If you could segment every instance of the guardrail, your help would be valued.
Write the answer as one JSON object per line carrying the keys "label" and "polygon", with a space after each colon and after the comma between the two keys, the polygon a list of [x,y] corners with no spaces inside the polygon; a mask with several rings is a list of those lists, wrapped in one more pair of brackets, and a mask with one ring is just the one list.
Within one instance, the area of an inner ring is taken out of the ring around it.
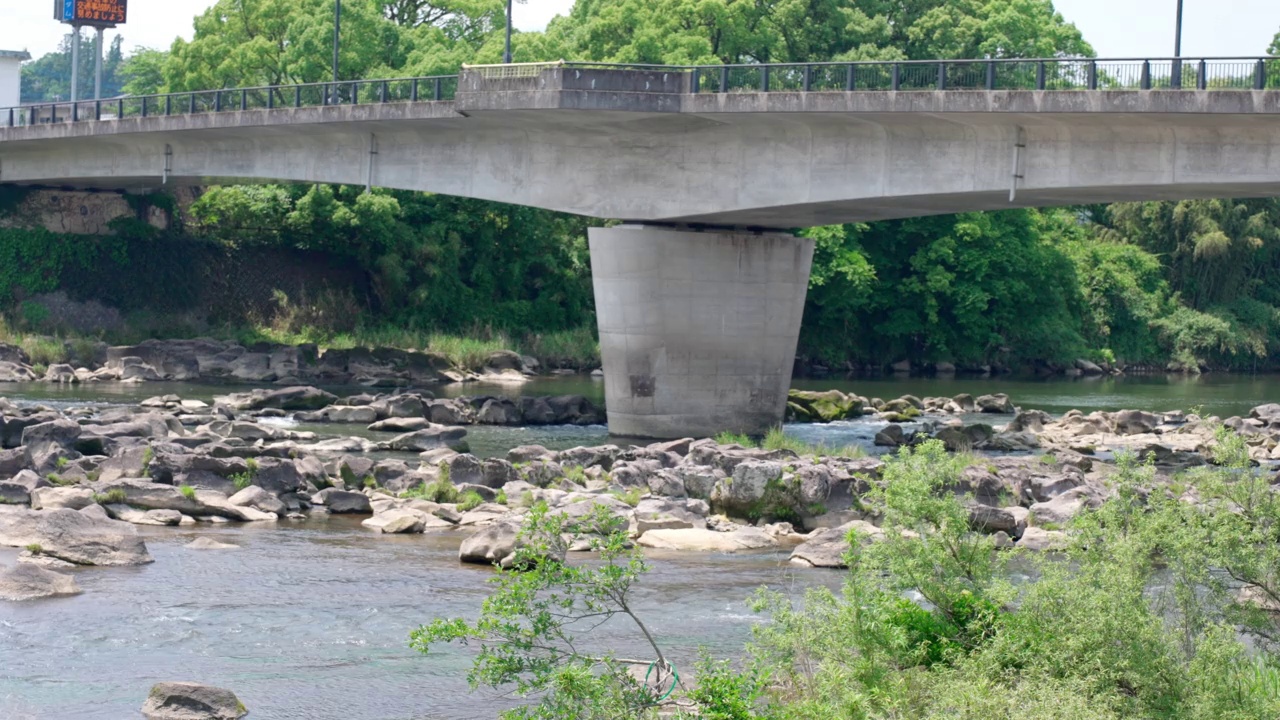
{"label": "guardrail", "polygon": [[[536,63],[517,66],[474,66],[465,71],[489,72],[496,68],[519,68],[523,77],[541,68],[615,69],[688,73],[691,93],[1012,90],[1280,90],[1280,57],[1225,58],[1101,59],[1077,58],[854,62],[681,66],[579,62]],[[0,109],[0,126],[16,127],[50,123],[264,109],[454,99],[460,82],[458,74],[416,78],[369,80],[214,90],[115,98],[110,100],[47,103]]]}
{"label": "guardrail", "polygon": [[928,61],[888,61],[680,66],[570,62],[563,64],[569,68],[626,69],[691,73],[690,89],[694,93],[771,92],[1008,90],[1251,90],[1280,89],[1280,56],[1228,58],[1097,59],[1087,58],[946,60]]}
{"label": "guardrail", "polygon": [[163,116],[264,109],[402,102],[453,100],[458,86],[458,75],[413,78],[352,81],[198,91],[142,96],[127,96],[110,99],[36,104],[0,110],[0,126],[14,127],[53,123],[110,120],[134,117]]}

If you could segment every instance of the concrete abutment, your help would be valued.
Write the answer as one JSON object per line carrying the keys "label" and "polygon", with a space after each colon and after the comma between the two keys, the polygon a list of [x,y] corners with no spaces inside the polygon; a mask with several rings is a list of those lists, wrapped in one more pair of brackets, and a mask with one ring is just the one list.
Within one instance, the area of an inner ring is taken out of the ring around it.
{"label": "concrete abutment", "polygon": [[687,231],[655,226],[627,225],[590,229],[590,247],[610,431],[616,435],[647,438],[705,437],[723,431],[762,433],[783,420],[808,285],[813,253],[813,240],[784,234],[723,231]]}

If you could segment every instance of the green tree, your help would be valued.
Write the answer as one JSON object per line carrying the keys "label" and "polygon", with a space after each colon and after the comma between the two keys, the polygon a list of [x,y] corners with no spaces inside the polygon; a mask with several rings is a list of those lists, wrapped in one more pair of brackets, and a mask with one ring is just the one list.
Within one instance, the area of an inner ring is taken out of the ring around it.
{"label": "green tree", "polygon": [[[60,45],[59,49],[23,66],[21,70],[21,98],[24,103],[44,102],[70,99],[71,51],[72,36],[68,35]],[[118,34],[104,50],[102,97],[111,98],[119,95],[125,82],[123,44],[123,37]],[[96,43],[93,33],[82,32],[80,36],[79,59],[79,99],[93,99]]]}

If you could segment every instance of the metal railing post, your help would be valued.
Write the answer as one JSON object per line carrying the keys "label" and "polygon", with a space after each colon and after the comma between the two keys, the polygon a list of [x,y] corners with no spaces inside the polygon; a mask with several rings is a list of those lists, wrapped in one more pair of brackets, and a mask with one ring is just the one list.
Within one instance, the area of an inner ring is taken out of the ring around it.
{"label": "metal railing post", "polygon": [[95,121],[101,121],[101,107],[102,105],[101,100],[95,100]]}
{"label": "metal railing post", "polygon": [[57,107],[56,103],[51,105],[50,124],[57,124]]}
{"label": "metal railing post", "polygon": [[351,85],[351,105],[357,105],[359,101],[358,98],[359,87],[358,83],[354,82]]}
{"label": "metal railing post", "polygon": [[240,103],[240,110],[243,111],[247,110],[247,89],[243,89],[241,92]]}
{"label": "metal railing post", "polygon": [[992,61],[988,61],[986,64],[986,89],[993,92],[996,88],[996,64]]}
{"label": "metal railing post", "polygon": [[846,80],[846,91],[851,92],[855,90],[856,86],[856,66],[852,64],[847,65]]}
{"label": "metal railing post", "polygon": [[433,99],[437,101],[442,100],[442,82],[441,78],[434,78],[433,95]]}
{"label": "metal railing post", "polygon": [[720,82],[718,92],[723,93],[729,92],[729,79],[730,75],[728,66],[721,66],[720,73]]}
{"label": "metal railing post", "polygon": [[220,89],[219,91],[215,91],[214,112],[221,112],[222,91]]}
{"label": "metal railing post", "polygon": [[8,111],[8,127],[15,127],[15,109],[11,107]]}
{"label": "metal railing post", "polygon": [[809,65],[805,65],[803,71],[803,92],[810,92],[812,88],[812,66]]}
{"label": "metal railing post", "polygon": [[1201,59],[1198,63],[1197,68],[1197,90],[1207,90],[1207,64],[1205,60]]}
{"label": "metal railing post", "polygon": [[1088,69],[1088,90],[1098,90],[1098,82],[1097,61],[1090,61]]}
{"label": "metal railing post", "polygon": [[938,66],[937,83],[937,89],[940,91],[946,90],[946,62],[940,62]]}
{"label": "metal railing post", "polygon": [[165,115],[169,117],[172,113],[172,95],[165,95]]}
{"label": "metal railing post", "polygon": [[123,119],[125,115],[124,108],[124,102],[123,98],[117,99],[117,119]]}
{"label": "metal railing post", "polygon": [[770,69],[768,65],[763,65],[761,69],[762,70],[761,79],[761,91],[767,93],[770,89]]}
{"label": "metal railing post", "polygon": [[141,117],[146,118],[148,115],[148,100],[146,96],[141,97]]}
{"label": "metal railing post", "polygon": [[71,109],[71,122],[78,122],[78,102],[72,100]]}
{"label": "metal railing post", "polygon": [[1256,62],[1254,88],[1256,90],[1263,90],[1266,86],[1266,65],[1265,61],[1260,59]]}
{"label": "metal railing post", "polygon": [[891,76],[891,87],[893,91],[898,91],[900,88],[900,64],[895,62],[892,67]]}
{"label": "metal railing post", "polygon": [[188,113],[193,115],[196,111],[196,98],[195,93],[191,93],[188,97]]}
{"label": "metal railing post", "polygon": [[1171,67],[1170,88],[1176,90],[1180,90],[1182,87],[1182,60],[1179,58],[1175,58],[1172,63]]}
{"label": "metal railing post", "polygon": [[419,98],[419,80],[415,77],[411,82],[411,89],[410,98],[412,102],[417,102]]}
{"label": "metal railing post", "polygon": [[294,101],[294,108],[301,108],[301,86],[295,86]]}
{"label": "metal railing post", "polygon": [[696,94],[700,92],[700,84],[701,74],[699,68],[693,67],[690,73],[690,88],[689,92],[692,94]]}
{"label": "metal railing post", "polygon": [[389,90],[387,81],[384,80],[381,84],[380,89],[380,97],[379,101],[382,103],[387,103],[388,90]]}
{"label": "metal railing post", "polygon": [[1151,90],[1151,84],[1150,61],[1144,60],[1142,65],[1140,85],[1142,90]]}
{"label": "metal railing post", "polygon": [[1046,89],[1046,68],[1044,60],[1037,63],[1036,78],[1036,89],[1042,91]]}
{"label": "metal railing post", "polygon": [[266,104],[268,110],[274,109],[274,89],[269,87],[266,91]]}

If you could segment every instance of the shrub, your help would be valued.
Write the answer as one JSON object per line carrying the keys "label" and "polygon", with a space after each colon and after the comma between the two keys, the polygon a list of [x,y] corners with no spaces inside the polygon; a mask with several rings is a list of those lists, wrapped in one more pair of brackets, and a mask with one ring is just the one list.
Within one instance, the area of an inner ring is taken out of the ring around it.
{"label": "shrub", "polygon": [[485,502],[482,496],[477,492],[472,490],[463,494],[456,504],[459,511],[466,512],[472,510],[481,505]]}
{"label": "shrub", "polygon": [[402,497],[420,499],[438,503],[455,503],[459,501],[459,495],[455,486],[442,473],[442,477],[430,483],[420,485],[401,494]]}
{"label": "shrub", "polygon": [[195,500],[196,496],[196,490],[193,486],[187,485],[183,485],[178,488],[180,492],[187,500]]}
{"label": "shrub", "polygon": [[43,554],[43,548],[41,544],[37,543],[31,543],[24,546],[24,550],[25,550],[32,555],[39,555]]}
{"label": "shrub", "polygon": [[104,494],[94,494],[93,498],[94,502],[101,505],[114,504],[123,504],[127,502],[127,494],[125,490],[121,488],[115,488]]}

